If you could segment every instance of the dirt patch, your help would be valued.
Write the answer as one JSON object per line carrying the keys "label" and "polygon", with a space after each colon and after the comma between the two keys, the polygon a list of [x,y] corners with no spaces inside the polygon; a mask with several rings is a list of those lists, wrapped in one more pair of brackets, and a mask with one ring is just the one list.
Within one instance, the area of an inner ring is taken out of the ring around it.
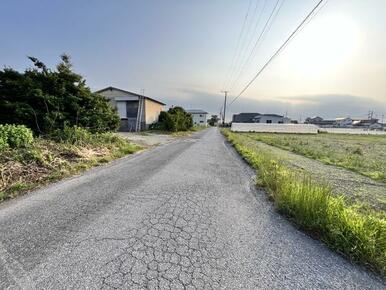
{"label": "dirt patch", "polygon": [[119,132],[118,134],[122,137],[142,147],[151,147],[159,145],[169,143],[179,137],[176,137],[171,135],[165,134],[159,134],[144,132],[137,133],[125,132]]}

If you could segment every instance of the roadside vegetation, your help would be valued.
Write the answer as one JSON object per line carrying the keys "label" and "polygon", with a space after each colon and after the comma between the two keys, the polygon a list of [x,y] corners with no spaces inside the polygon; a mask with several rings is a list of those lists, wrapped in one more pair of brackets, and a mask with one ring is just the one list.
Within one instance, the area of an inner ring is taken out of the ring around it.
{"label": "roadside vegetation", "polygon": [[363,135],[333,134],[325,133],[316,135],[288,134],[249,133],[248,136],[253,139],[286,150],[303,155],[309,158],[315,159],[324,163],[339,166],[354,171],[378,181],[386,182],[386,136],[380,135]]}
{"label": "roadside vegetation", "polygon": [[134,152],[141,148],[112,133],[119,125],[119,117],[117,113],[104,97],[91,92],[82,76],[72,71],[72,67],[68,55],[62,55],[61,60],[55,69],[50,69],[41,61],[33,57],[29,57],[34,66],[21,73],[8,67],[0,71],[0,202],[6,199],[15,197],[31,189],[74,174],[91,167]]}
{"label": "roadside vegetation", "polygon": [[[353,261],[358,262],[384,275],[386,274],[386,212],[366,208],[359,204],[348,202],[343,195],[333,194],[330,187],[326,184],[322,184],[311,178],[311,175],[303,170],[289,167],[279,158],[270,152],[255,144],[251,145],[251,135],[241,133],[233,133],[227,129],[223,129],[222,132],[240,154],[258,173],[258,185],[265,187],[277,210],[284,215],[290,218],[300,228],[308,232],[312,237],[322,240],[332,249],[344,255]],[[270,134],[265,134],[267,139]]]}
{"label": "roadside vegetation", "polygon": [[150,130],[155,130],[169,132],[178,132],[182,131],[182,132],[191,130],[193,127],[193,121],[192,116],[185,111],[182,107],[173,107],[166,111],[162,111],[159,116],[159,121],[156,123],[151,125]]}
{"label": "roadside vegetation", "polygon": [[33,57],[28,58],[32,61],[33,67],[20,72],[8,67],[0,71],[0,124],[17,124],[24,125],[33,130],[36,135],[43,136],[52,134],[58,130],[62,130],[67,126],[76,126],[86,128],[93,133],[111,131],[118,129],[120,121],[116,111],[103,96],[91,92],[83,77],[73,71],[69,56],[62,55],[61,60],[55,69],[50,69],[41,61]]}
{"label": "roadside vegetation", "polygon": [[139,150],[139,147],[112,133],[91,133],[85,129],[80,127],[65,127],[62,133],[58,134],[51,138],[33,137],[31,130],[22,125],[0,125],[0,143],[2,147],[0,151],[0,202],[6,199],[13,198],[29,190],[63,178],[73,175],[97,165],[102,164],[135,152]]}

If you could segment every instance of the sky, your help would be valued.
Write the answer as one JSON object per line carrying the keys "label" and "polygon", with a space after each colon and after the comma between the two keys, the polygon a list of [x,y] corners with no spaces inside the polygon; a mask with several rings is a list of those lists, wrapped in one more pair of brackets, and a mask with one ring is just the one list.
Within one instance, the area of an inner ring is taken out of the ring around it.
{"label": "sky", "polygon": [[[75,71],[83,75],[92,90],[113,86],[139,93],[144,90],[147,95],[165,102],[169,105],[180,105],[186,108],[204,109],[210,113],[218,114],[224,98],[222,90],[229,90],[228,100],[234,99],[315,5],[318,0],[161,0],[116,0],[112,1],[64,0],[1,0],[0,5],[0,65],[14,68],[21,71],[31,65],[26,56],[35,56],[53,68],[57,63],[62,52],[71,56]],[[250,112],[285,114],[294,119],[304,119],[308,116],[319,115],[326,118],[342,116],[363,117],[372,109],[380,120],[386,113],[386,19],[384,15],[386,0],[329,0],[252,84],[227,110],[228,119],[233,113]],[[270,18],[264,34],[263,28]]]}

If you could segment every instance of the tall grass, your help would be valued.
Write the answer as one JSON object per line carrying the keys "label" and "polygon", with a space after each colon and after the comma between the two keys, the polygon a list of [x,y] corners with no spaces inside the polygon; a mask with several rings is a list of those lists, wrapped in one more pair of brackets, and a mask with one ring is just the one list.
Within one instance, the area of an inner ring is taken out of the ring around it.
{"label": "tall grass", "polygon": [[348,204],[342,196],[333,195],[328,186],[314,182],[307,173],[295,171],[293,168],[289,168],[271,153],[264,150],[249,146],[241,136],[227,130],[223,130],[223,133],[248,163],[258,170],[260,181],[267,190],[278,211],[287,216],[301,228],[310,233],[313,237],[321,239],[331,248],[355,261],[363,264],[385,275],[386,271],[386,223],[385,214],[369,210],[363,212],[358,205]]}

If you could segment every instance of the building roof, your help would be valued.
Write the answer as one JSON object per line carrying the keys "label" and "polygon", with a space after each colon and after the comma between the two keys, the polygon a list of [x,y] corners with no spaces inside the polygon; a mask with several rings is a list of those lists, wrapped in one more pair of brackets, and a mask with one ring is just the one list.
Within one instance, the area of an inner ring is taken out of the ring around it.
{"label": "building roof", "polygon": [[163,105],[167,105],[164,103],[149,97],[135,93],[121,89],[114,87],[110,86],[105,88],[94,92],[95,93],[100,93],[109,90],[114,90],[121,91],[121,92],[129,94],[140,97],[144,97],[144,98],[160,104]]}
{"label": "building roof", "polygon": [[273,117],[284,118],[284,116],[276,114],[270,114],[252,113],[241,113],[237,114],[234,114],[232,118],[232,121],[236,123],[252,123],[261,118],[262,117]]}
{"label": "building roof", "polygon": [[351,118],[349,117],[339,117],[335,118],[336,121],[340,121],[350,119],[351,121]]}
{"label": "building roof", "polygon": [[209,114],[205,111],[200,109],[189,109],[185,111],[188,113],[193,114]]}
{"label": "building roof", "polygon": [[261,116],[277,117],[282,117],[280,118],[284,117],[284,116],[276,114],[261,114]]}
{"label": "building roof", "polygon": [[380,119],[374,118],[370,118],[372,119],[366,118],[350,118],[354,121],[361,121],[372,122],[370,121],[375,122],[379,120]]}
{"label": "building roof", "polygon": [[232,121],[238,123],[246,123],[250,122],[255,118],[260,116],[262,114],[258,113],[240,113],[238,114],[234,114],[232,117]]}
{"label": "building roof", "polygon": [[244,112],[242,113],[235,114],[233,115],[244,116],[252,116],[252,115],[254,116],[258,115],[262,115],[259,113],[254,112],[256,113]]}

